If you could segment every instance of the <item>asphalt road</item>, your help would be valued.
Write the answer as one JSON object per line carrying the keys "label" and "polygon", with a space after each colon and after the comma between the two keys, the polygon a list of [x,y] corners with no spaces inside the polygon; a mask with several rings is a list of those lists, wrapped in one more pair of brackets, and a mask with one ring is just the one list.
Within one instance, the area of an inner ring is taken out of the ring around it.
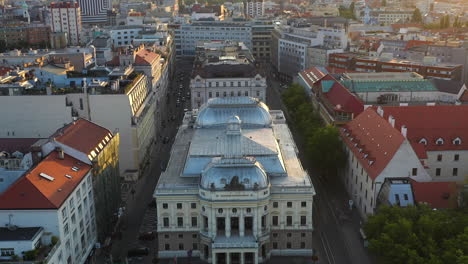
{"label": "asphalt road", "polygon": [[[340,264],[368,264],[375,263],[369,255],[364,247],[359,235],[359,231],[361,220],[359,216],[355,210],[350,211],[348,207],[348,196],[341,181],[326,180],[322,178],[302,152],[298,153],[304,168],[309,172],[317,194],[314,198],[313,218],[314,222],[313,247],[319,258],[319,263]],[[279,82],[274,79],[267,64],[263,68],[263,72],[268,74],[267,105],[272,109],[280,109],[286,112],[286,109],[281,100],[281,93],[285,88],[281,87]],[[291,130],[299,150],[304,145],[297,131],[290,125]],[[312,263],[311,259],[300,263]]]}
{"label": "asphalt road", "polygon": [[[122,238],[119,240],[113,240],[111,248],[113,263],[123,263],[129,249],[142,247],[146,247],[150,249],[150,253],[147,257],[133,258],[129,258],[127,263],[152,263],[153,257],[157,255],[156,245],[156,241],[141,241],[137,239],[142,226],[156,224],[155,222],[151,223],[145,223],[145,221],[154,221],[153,217],[145,217],[145,213],[152,209],[155,213],[155,208],[150,208],[149,205],[153,198],[153,193],[161,172],[161,164],[167,164],[170,154],[171,147],[178,128],[182,120],[184,109],[189,109],[190,99],[186,98],[185,102],[182,102],[182,98],[178,96],[179,90],[180,83],[183,85],[183,90],[179,92],[183,95],[188,92],[188,74],[191,70],[191,61],[178,61],[176,67],[176,73],[168,88],[168,100],[165,114],[162,118],[164,124],[160,133],[156,136],[156,140],[153,148],[151,152],[151,163],[137,183],[134,184],[135,194],[129,195],[126,204],[126,211],[122,219]],[[186,76],[183,81],[179,81],[178,73],[183,72]],[[167,137],[170,141],[164,145],[163,141]],[[178,97],[181,99],[179,106],[176,102]]]}

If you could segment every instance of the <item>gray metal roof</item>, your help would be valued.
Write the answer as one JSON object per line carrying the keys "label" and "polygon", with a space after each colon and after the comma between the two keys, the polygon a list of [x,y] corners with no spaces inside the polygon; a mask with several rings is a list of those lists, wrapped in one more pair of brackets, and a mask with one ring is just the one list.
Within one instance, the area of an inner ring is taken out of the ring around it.
{"label": "gray metal roof", "polygon": [[272,122],[268,107],[263,103],[256,99],[248,97],[227,97],[223,98],[212,98],[200,109],[196,122],[197,126],[202,127],[225,125],[232,116],[238,116],[242,122],[242,127],[249,126],[270,126]]}
{"label": "gray metal roof", "polygon": [[228,190],[236,190],[260,189],[267,188],[269,184],[268,182],[268,178],[264,170],[262,169],[260,164],[253,159],[241,158],[223,158],[215,160],[202,172],[202,176],[200,182],[200,187],[205,189]]}

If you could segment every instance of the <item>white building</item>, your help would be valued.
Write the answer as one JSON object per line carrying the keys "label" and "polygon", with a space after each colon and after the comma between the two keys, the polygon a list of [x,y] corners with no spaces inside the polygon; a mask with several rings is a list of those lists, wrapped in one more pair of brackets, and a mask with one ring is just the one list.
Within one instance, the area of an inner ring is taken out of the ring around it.
{"label": "white building", "polygon": [[468,133],[467,118],[468,106],[440,105],[433,106],[414,106],[369,108],[348,123],[340,130],[348,155],[348,163],[343,175],[346,186],[358,209],[362,215],[373,214],[376,207],[376,200],[382,186],[387,178],[407,178],[417,182],[453,182],[462,183],[468,173],[468,167],[465,161],[468,160],[468,148],[465,137]]}
{"label": "white building", "polygon": [[308,68],[314,52],[316,53],[318,46],[324,47],[333,51],[346,48],[348,40],[346,30],[340,27],[327,27],[311,26],[305,27],[283,26],[276,27],[272,35],[272,48],[271,61],[274,67],[282,74],[292,77],[298,73]]}
{"label": "white building", "polygon": [[52,32],[61,32],[67,34],[68,41],[68,45],[79,46],[82,42],[83,44],[82,33],[81,10],[77,2],[59,2],[55,3],[51,3],[50,7],[51,15],[51,20],[50,18]]}
{"label": "white building", "polygon": [[55,132],[56,128],[71,122],[76,118],[82,117],[112,130],[118,129],[120,136],[120,168],[121,176],[129,180],[133,180],[137,178],[141,170],[149,158],[148,153],[155,137],[155,124],[156,100],[154,91],[149,87],[148,77],[143,74],[136,74],[132,66],[115,70],[108,74],[112,79],[110,85],[105,87],[88,87],[85,92],[77,92],[58,95],[36,95],[0,96],[0,108],[15,111],[18,115],[3,115],[0,119],[1,123],[7,124],[0,129],[0,136],[8,138],[34,138],[47,137]]}
{"label": "white building", "polygon": [[[94,198],[91,166],[80,161],[60,151],[54,151],[0,195],[0,225],[8,228],[0,228],[1,238],[0,243],[2,258],[10,258],[15,255],[21,258],[25,255],[21,252],[37,249],[41,252],[47,252],[46,257],[36,256],[37,260],[52,264],[69,263],[84,263],[95,245],[97,237],[95,218]],[[25,230],[29,234],[24,236]]]}
{"label": "white building", "polygon": [[297,150],[282,112],[268,109],[266,105],[253,98],[245,97],[211,99],[199,111],[187,112],[175,139],[168,168],[162,173],[154,193],[157,205],[158,241],[159,256],[163,258],[186,255],[187,250],[193,250],[193,254],[210,263],[261,263],[275,255],[290,255],[311,256],[313,223],[312,216],[313,198],[315,191],[309,176],[302,167],[297,155]]}
{"label": "white building", "polygon": [[248,48],[243,43],[224,41],[226,42],[209,42],[201,43],[197,48],[197,55],[190,83],[192,107],[195,109],[200,107],[207,102],[210,98],[223,97],[241,97],[248,96],[253,97],[265,102],[267,85],[266,78],[260,75],[257,71],[254,64],[254,59]]}
{"label": "white building", "polygon": [[111,36],[113,46],[117,48],[118,47],[124,47],[128,46],[133,45],[133,40],[138,37],[143,28],[142,26],[134,25],[132,26],[121,26],[113,27],[110,31],[110,38]]}
{"label": "white building", "polygon": [[232,22],[218,21],[204,22],[198,21],[191,24],[184,24],[180,26],[180,28],[174,30],[175,45],[178,56],[194,56],[197,44],[201,41],[226,40],[242,42],[250,49],[252,48],[252,32],[250,24],[245,22]]}
{"label": "white building", "polygon": [[257,1],[250,1],[246,2],[245,8],[245,12],[248,17],[252,17],[252,18],[265,16],[264,15],[264,10],[265,10],[264,6],[264,2],[261,0]]}

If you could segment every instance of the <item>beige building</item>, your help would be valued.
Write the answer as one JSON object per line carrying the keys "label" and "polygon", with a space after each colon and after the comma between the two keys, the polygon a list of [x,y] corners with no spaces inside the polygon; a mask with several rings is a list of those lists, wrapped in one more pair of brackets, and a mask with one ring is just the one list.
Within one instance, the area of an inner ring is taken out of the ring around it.
{"label": "beige building", "polygon": [[312,256],[312,233],[313,229],[312,212],[313,198],[315,191],[309,176],[302,167],[297,155],[297,150],[282,112],[268,109],[266,105],[251,97],[212,98],[198,111],[187,112],[175,140],[167,169],[160,177],[154,195],[157,205],[158,250],[160,258],[171,258],[177,256],[186,256],[188,250],[193,250],[193,254],[210,263],[261,263],[275,255],[289,255]]}
{"label": "beige building", "polygon": [[254,64],[255,60],[247,47],[242,42],[229,42],[231,41],[218,42],[214,41],[202,43],[197,47],[197,54],[191,79],[190,84],[192,108],[197,109],[207,102],[210,98],[225,97],[255,97],[262,101],[266,101],[266,78],[262,76],[258,73]]}
{"label": "beige building", "polygon": [[67,34],[68,45],[77,46],[84,43],[82,35],[81,12],[79,5],[75,2],[60,2],[56,3],[51,3],[50,7],[51,15],[50,21],[51,25],[52,32],[59,32]]}

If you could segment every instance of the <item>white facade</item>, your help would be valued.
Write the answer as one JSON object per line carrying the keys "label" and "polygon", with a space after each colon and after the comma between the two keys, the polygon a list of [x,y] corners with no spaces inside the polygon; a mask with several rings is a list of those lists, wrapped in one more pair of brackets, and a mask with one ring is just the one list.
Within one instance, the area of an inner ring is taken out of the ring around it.
{"label": "white facade", "polygon": [[121,27],[116,27],[110,30],[110,36],[112,40],[112,43],[114,47],[125,47],[133,44],[133,40],[138,37],[140,33],[143,29],[141,26],[125,26]]}
{"label": "white facade", "polygon": [[[41,238],[43,245],[50,245],[52,236],[58,237],[59,242],[54,250],[47,263],[52,264],[57,264],[66,263],[68,258],[71,257],[73,263],[84,263],[89,254],[93,248],[97,240],[96,231],[94,203],[92,183],[92,176],[90,172],[81,180],[81,182],[58,209],[40,210],[0,210],[0,225],[5,226],[12,224],[19,227],[28,227],[35,226],[44,228],[44,234]],[[20,255],[19,247],[17,253],[15,250],[15,254]]]}
{"label": "white facade", "polygon": [[246,15],[249,17],[255,18],[256,17],[260,17],[264,16],[264,2],[262,1],[248,1],[250,2],[246,2]]}
{"label": "white facade", "polygon": [[206,103],[210,98],[225,97],[241,97],[248,96],[256,98],[266,103],[266,91],[267,87],[266,78],[258,74],[254,77],[250,78],[209,78],[205,79],[198,76],[191,80],[190,84],[192,107],[195,109]]}
{"label": "white facade", "polygon": [[221,21],[214,22],[200,22],[189,24],[183,24],[179,29],[175,29],[175,45],[178,56],[194,56],[197,43],[200,41],[223,40],[228,40],[242,42],[250,49],[252,48],[252,34],[250,25],[246,23],[229,23]]}
{"label": "white facade", "polygon": [[67,33],[68,41],[68,45],[78,46],[83,43],[82,36],[81,11],[77,3],[73,2],[62,2],[60,3],[52,3],[50,7],[51,13],[51,24],[52,32],[58,32]]}
{"label": "white facade", "polygon": [[143,164],[155,135],[155,117],[156,99],[154,94],[148,86],[147,76],[142,75],[141,79],[136,82],[134,88],[127,93],[119,94],[95,94],[73,93],[64,95],[14,96],[0,96],[0,103],[1,107],[17,113],[17,115],[1,115],[0,122],[7,125],[0,128],[0,136],[10,138],[34,138],[47,137],[55,132],[57,128],[71,122],[77,117],[83,117],[113,131],[117,129],[120,135],[120,166],[121,176],[133,179],[138,176],[140,166]]}

